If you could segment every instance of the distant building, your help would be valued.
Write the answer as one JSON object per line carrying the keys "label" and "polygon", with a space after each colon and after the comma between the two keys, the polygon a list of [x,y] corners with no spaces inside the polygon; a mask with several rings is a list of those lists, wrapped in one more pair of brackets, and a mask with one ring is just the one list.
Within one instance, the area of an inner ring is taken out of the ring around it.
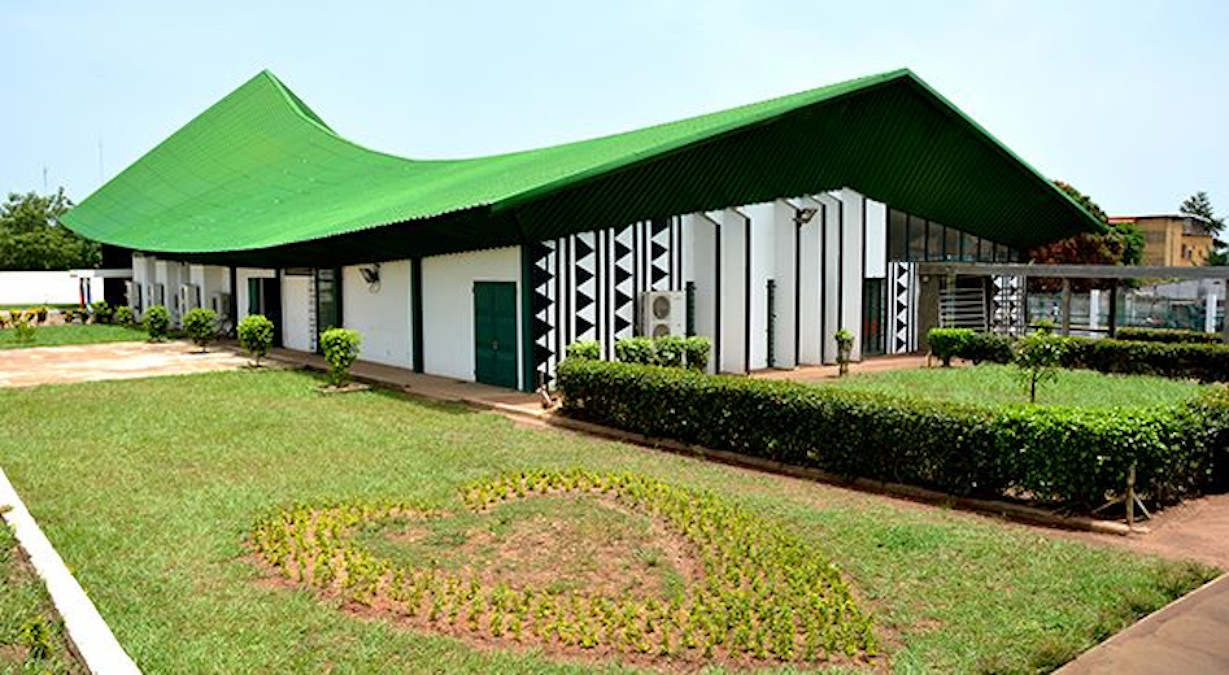
{"label": "distant building", "polygon": [[1183,214],[1169,214],[1167,215],[1127,216],[1110,217],[1110,222],[1114,224],[1127,223],[1135,224],[1144,236],[1145,242],[1142,264],[1153,266],[1204,266],[1213,248],[1213,235],[1209,227],[1210,223],[1203,217]]}

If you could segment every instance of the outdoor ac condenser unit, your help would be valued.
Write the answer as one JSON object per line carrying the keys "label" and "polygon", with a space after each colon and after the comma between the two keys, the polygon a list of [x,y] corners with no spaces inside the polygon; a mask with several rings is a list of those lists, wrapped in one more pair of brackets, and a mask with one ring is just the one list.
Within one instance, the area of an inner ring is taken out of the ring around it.
{"label": "outdoor ac condenser unit", "polygon": [[684,336],[686,327],[685,293],[674,291],[649,291],[641,294],[640,314],[642,335],[655,338],[670,335]]}
{"label": "outdoor ac condenser unit", "polygon": [[143,287],[141,284],[133,281],[125,281],[127,302],[127,306],[139,314],[143,307],[142,303]]}
{"label": "outdoor ac condenser unit", "polygon": [[181,284],[179,291],[179,303],[180,315],[190,310],[201,306],[201,300],[200,287],[195,284]]}
{"label": "outdoor ac condenser unit", "polygon": [[229,293],[216,293],[211,295],[210,300],[210,308],[221,318],[230,316],[231,296]]}

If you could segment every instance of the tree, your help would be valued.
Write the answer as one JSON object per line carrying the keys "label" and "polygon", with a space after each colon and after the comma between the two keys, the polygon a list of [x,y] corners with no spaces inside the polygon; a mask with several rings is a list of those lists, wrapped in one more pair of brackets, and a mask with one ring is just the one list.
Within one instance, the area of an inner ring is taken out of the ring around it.
{"label": "tree", "polygon": [[[1056,179],[1055,184],[1109,229],[1103,234],[1081,233],[1076,236],[1034,248],[1029,251],[1030,260],[1039,264],[1128,265],[1135,265],[1141,263],[1145,242],[1142,234],[1133,223],[1110,223],[1107,215],[1091,198],[1069,184]],[[1061,284],[1057,280],[1039,279],[1030,279],[1030,291],[1054,292]],[[1091,282],[1077,279],[1072,287],[1077,291],[1103,286],[1105,282]]]}
{"label": "tree", "polygon": [[0,205],[0,270],[56,270],[97,267],[101,261],[101,248],[99,244],[83,238],[60,224],[58,219],[74,205],[61,187],[56,193],[44,196],[32,192],[24,194],[10,193],[6,201]]}
{"label": "tree", "polygon": [[1213,249],[1209,253],[1206,264],[1210,266],[1224,266],[1229,265],[1229,254],[1226,250],[1226,243],[1218,236],[1224,229],[1224,220],[1216,217],[1209,197],[1205,191],[1198,191],[1183,201],[1179,209],[1181,214],[1200,217],[1207,220],[1209,230],[1213,235]]}
{"label": "tree", "polygon": [[1223,230],[1225,225],[1223,219],[1217,218],[1207,193],[1203,191],[1198,191],[1184,201],[1179,208],[1181,214],[1200,217],[1208,221],[1210,231],[1214,234],[1220,234]]}
{"label": "tree", "polygon": [[1019,376],[1028,387],[1031,404],[1036,402],[1037,385],[1057,378],[1066,346],[1063,340],[1050,334],[1048,327],[1042,326],[1035,332],[1020,339],[1015,346],[1013,362]]}

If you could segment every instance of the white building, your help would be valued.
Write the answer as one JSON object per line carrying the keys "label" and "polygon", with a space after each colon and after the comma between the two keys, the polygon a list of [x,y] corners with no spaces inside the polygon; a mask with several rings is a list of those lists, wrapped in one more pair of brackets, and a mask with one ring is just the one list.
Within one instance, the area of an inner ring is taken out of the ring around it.
{"label": "white building", "polygon": [[233,322],[254,311],[274,318],[284,347],[315,351],[319,332],[339,324],[364,333],[362,359],[437,375],[528,389],[550,378],[566,344],[582,339],[599,339],[609,355],[616,339],[660,330],[709,336],[714,342],[712,369],[728,373],[835,361],[834,331],[844,327],[855,335],[853,357],[914,351],[929,317],[920,303],[916,263],[925,260],[1014,260],[1015,250],[1099,227],[1092,217],[911,73],[896,71],[666,125],[556,147],[470,160],[412,161],[369,151],[340,138],[270,73],[261,73],[170,137],[69,213],[63,221],[83,235],[135,250],[130,301],[139,308],[165,303],[177,315],[190,306],[212,306]]}

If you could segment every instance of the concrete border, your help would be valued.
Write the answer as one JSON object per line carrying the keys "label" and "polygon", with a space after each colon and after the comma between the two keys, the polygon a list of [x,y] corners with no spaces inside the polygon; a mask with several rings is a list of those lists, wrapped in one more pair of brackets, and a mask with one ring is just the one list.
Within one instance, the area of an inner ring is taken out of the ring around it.
{"label": "concrete border", "polygon": [[63,620],[69,637],[91,673],[98,675],[139,675],[141,671],[122,647],[84,590],[77,581],[31,515],[5,473],[0,468],[0,506],[11,507],[2,517],[13,529],[16,537],[39,576],[43,579],[53,603]]}

